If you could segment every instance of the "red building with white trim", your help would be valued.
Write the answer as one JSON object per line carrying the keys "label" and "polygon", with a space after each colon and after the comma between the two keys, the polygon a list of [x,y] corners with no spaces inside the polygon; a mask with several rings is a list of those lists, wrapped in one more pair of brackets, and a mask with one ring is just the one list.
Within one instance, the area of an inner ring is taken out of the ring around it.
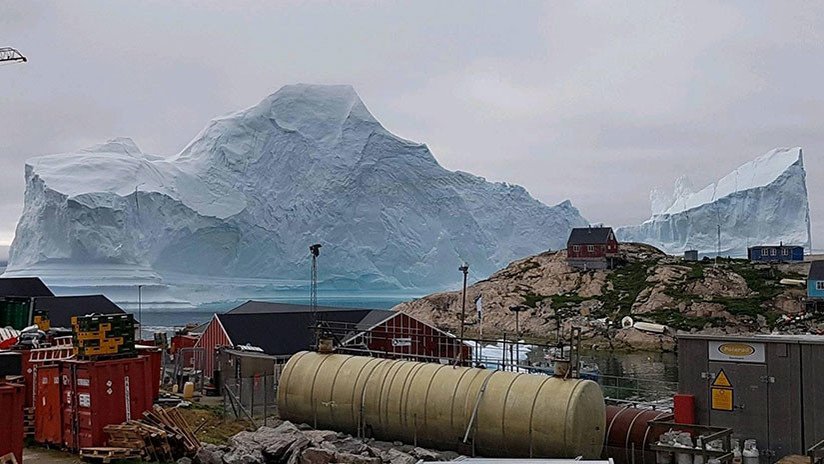
{"label": "red building with white trim", "polygon": [[570,266],[583,269],[598,269],[613,268],[614,260],[618,255],[618,242],[611,227],[588,227],[586,228],[574,228],[571,232],[567,244],[567,262]]}

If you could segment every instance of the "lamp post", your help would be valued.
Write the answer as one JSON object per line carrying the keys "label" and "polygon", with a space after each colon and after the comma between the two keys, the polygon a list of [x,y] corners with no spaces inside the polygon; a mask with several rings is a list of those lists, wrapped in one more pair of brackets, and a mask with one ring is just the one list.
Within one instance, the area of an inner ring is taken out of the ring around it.
{"label": "lamp post", "polygon": [[516,330],[515,353],[515,359],[514,364],[517,371],[517,367],[519,360],[519,348],[520,338],[519,317],[519,313],[527,310],[528,307],[521,305],[510,306],[509,310],[515,313],[516,321]]}
{"label": "lamp post", "polygon": [[458,268],[463,274],[462,300],[461,315],[460,336],[462,349],[463,351],[464,335],[465,315],[466,297],[466,293],[467,277],[469,266],[465,263]]}

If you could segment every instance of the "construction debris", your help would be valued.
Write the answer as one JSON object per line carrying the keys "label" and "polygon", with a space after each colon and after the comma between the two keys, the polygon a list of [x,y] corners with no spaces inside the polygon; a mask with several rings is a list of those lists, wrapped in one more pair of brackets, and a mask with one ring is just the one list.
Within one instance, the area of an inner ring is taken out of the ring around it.
{"label": "construction debris", "polygon": [[127,421],[125,424],[105,426],[104,430],[109,436],[108,443],[111,447],[103,448],[82,448],[81,457],[109,462],[114,459],[123,459],[140,457],[144,459],[159,462],[172,462],[185,457],[194,457],[200,448],[201,444],[188,424],[176,408],[165,408],[155,405],[152,410],[143,412],[143,419]]}

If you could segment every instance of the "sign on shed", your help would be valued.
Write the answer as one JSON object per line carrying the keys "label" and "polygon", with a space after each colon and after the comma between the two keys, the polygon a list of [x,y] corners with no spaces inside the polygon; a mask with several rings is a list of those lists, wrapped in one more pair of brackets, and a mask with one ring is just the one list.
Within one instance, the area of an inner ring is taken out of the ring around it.
{"label": "sign on shed", "polygon": [[720,370],[713,381],[711,387],[711,409],[721,411],[733,411],[734,407],[733,401],[734,395],[734,390],[729,379],[723,370]]}

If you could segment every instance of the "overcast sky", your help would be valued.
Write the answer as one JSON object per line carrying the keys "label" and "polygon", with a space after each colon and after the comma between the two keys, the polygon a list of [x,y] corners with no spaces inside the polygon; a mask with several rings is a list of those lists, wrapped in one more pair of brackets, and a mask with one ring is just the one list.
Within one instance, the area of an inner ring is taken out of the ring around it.
{"label": "overcast sky", "polygon": [[286,83],[352,83],[374,116],[396,135],[427,144],[443,166],[525,186],[538,199],[551,205],[569,198],[589,221],[618,225],[637,223],[649,218],[649,191],[655,185],[670,188],[677,177],[687,173],[700,188],[754,157],[778,146],[803,146],[812,214],[814,247],[821,248],[824,235],[824,91],[824,2],[767,2],[533,2],[425,1],[395,2],[83,1],[61,2],[0,0],[0,46],[14,46],[30,58],[28,63],[0,66],[0,237],[0,245],[10,243],[23,204],[24,160],[37,155],[75,150],[117,136],[131,136],[145,152],[168,155],[178,152],[212,117],[253,105]]}

